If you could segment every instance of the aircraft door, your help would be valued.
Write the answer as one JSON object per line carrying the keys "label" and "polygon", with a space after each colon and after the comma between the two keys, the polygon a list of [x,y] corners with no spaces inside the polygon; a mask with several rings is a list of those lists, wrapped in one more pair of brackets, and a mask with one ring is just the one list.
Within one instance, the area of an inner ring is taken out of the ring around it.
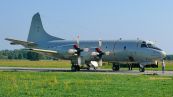
{"label": "aircraft door", "polygon": [[117,42],[115,41],[113,45],[113,55],[115,58],[115,51],[116,53],[115,49]]}

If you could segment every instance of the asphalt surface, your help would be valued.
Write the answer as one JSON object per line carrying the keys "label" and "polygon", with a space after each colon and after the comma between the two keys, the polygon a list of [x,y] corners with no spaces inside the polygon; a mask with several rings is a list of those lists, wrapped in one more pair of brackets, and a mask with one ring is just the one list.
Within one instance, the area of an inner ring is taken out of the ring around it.
{"label": "asphalt surface", "polygon": [[[88,73],[92,72],[99,73],[114,74],[124,74],[137,75],[141,75],[139,74],[144,75],[158,75],[169,76],[173,76],[173,71],[163,71],[165,72],[159,71],[150,71],[146,70],[145,72],[140,72],[137,70],[130,70],[132,71],[127,70],[113,71],[110,69],[105,69],[89,70],[90,71],[83,69],[82,69],[79,71],[76,72],[83,72]],[[71,68],[34,68],[18,67],[0,67],[0,71],[23,71],[38,72],[73,72],[69,69]]]}

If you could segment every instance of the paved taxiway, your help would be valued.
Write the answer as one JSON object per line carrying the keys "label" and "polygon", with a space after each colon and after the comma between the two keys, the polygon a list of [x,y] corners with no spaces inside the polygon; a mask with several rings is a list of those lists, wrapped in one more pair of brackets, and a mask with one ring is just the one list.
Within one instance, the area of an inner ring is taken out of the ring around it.
{"label": "paved taxiway", "polygon": [[[89,72],[87,73],[92,72],[100,73],[115,74],[125,74],[138,75],[142,74],[149,75],[160,75],[169,76],[173,76],[173,71],[165,71],[164,73],[161,71],[153,71],[149,70],[151,71],[146,70],[145,72],[139,72],[138,70],[134,70],[130,71],[127,70],[113,71],[109,69],[100,69],[96,70],[89,70],[91,71],[85,70],[81,70],[77,72]],[[34,68],[18,67],[0,67],[0,71],[24,71],[39,72],[71,72],[70,68]]]}

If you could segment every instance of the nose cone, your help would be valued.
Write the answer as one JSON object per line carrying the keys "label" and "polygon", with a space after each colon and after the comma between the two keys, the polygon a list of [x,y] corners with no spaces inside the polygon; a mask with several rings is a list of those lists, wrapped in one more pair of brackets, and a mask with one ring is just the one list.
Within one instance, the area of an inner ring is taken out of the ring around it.
{"label": "nose cone", "polygon": [[166,52],[165,51],[161,51],[161,55],[163,59],[164,58],[166,57]]}

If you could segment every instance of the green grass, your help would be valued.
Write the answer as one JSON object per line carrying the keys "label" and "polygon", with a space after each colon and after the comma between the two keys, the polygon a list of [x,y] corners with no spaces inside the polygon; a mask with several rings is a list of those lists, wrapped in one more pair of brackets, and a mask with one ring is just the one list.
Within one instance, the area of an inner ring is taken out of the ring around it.
{"label": "green grass", "polygon": [[[173,71],[173,61],[165,61],[166,67],[165,65],[165,70],[169,71]],[[146,68],[146,70],[154,70],[159,71],[157,70],[162,70],[162,65],[161,64],[163,63],[159,62],[158,68]],[[110,64],[104,64],[102,68],[111,69],[112,67],[112,65]],[[128,67],[123,67],[125,68],[121,68],[119,69],[128,70]],[[139,70],[139,68],[133,68],[133,70]]]}
{"label": "green grass", "polygon": [[[24,60],[0,60],[0,67],[27,67],[42,68],[70,68],[71,66],[70,61],[60,60],[59,61],[47,60],[34,61]],[[166,65],[165,71],[166,70],[173,70],[173,61],[165,61]],[[112,65],[110,64],[105,63],[101,68],[110,69],[112,68]],[[145,70],[161,70],[161,62],[159,62],[159,68],[148,68]],[[124,69],[128,70],[128,68],[122,68],[120,69]],[[138,68],[133,68],[136,70],[138,70]]]}
{"label": "green grass", "polygon": [[23,60],[0,60],[0,67],[27,67],[42,68],[69,68],[71,67],[70,62],[71,61],[58,60],[60,61],[46,60],[35,61]]}
{"label": "green grass", "polygon": [[[165,70],[169,71],[173,71],[173,61],[165,61],[166,66],[165,69]],[[146,70],[162,70],[162,65],[161,64],[163,63],[159,62],[159,64],[158,68],[146,68]],[[111,69],[112,67],[112,65],[110,64],[106,64],[108,63],[104,64],[102,68]],[[119,69],[128,70],[128,67],[124,67],[126,68],[121,68]],[[133,70],[139,70],[139,68],[133,68]]]}
{"label": "green grass", "polygon": [[164,76],[131,75],[106,74],[90,73],[68,72],[69,73],[51,72],[0,72],[0,97],[173,97],[173,77],[171,76],[168,77]]}

